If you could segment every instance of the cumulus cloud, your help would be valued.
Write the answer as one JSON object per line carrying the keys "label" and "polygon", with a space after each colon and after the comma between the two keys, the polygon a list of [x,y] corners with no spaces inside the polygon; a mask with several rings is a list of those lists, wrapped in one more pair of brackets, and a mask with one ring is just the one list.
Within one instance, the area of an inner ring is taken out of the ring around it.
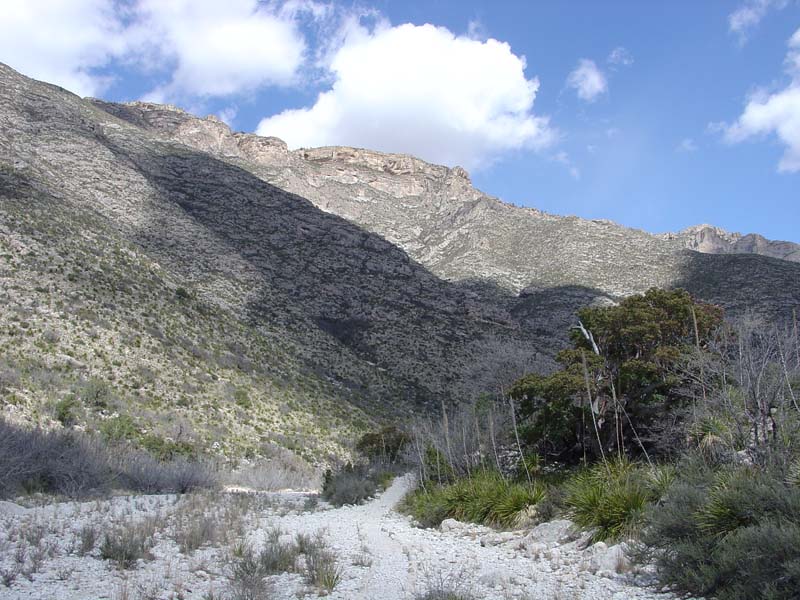
{"label": "cumulus cloud", "polygon": [[303,7],[293,3],[289,12],[285,7],[283,14],[274,12],[256,0],[170,0],[140,0],[136,7],[138,36],[158,63],[168,62],[173,66],[170,80],[150,93],[148,98],[157,101],[183,95],[208,96],[224,96],[251,91],[265,85],[286,85],[292,83],[304,59],[305,42],[292,15]]}
{"label": "cumulus cloud", "polygon": [[728,16],[729,31],[739,36],[740,42],[745,42],[749,34],[761,21],[771,9],[783,9],[787,4],[787,0],[748,0]]}
{"label": "cumulus cloud", "polygon": [[0,17],[0,59],[13,68],[32,77],[54,83],[81,95],[97,95],[110,81],[92,71],[107,64],[112,58],[125,52],[127,46],[123,34],[124,28],[112,0],[4,0]]}
{"label": "cumulus cloud", "polygon": [[165,81],[150,93],[148,99],[161,100],[194,96],[223,96],[247,92],[265,85],[286,85],[293,82],[305,58],[306,43],[298,25],[299,16],[307,14],[314,18],[324,18],[327,8],[310,0],[289,0],[283,3],[262,3],[257,0],[169,0],[129,0],[5,0],[0,19],[0,57],[16,69],[30,76],[56,83],[81,95],[97,95],[111,81],[102,71],[113,62],[161,77]]}
{"label": "cumulus cloud", "polygon": [[601,95],[607,92],[608,86],[606,77],[593,60],[585,59],[581,59],[576,67],[569,75],[567,81],[567,85],[575,90],[579,98],[588,102],[593,102]]}
{"label": "cumulus cloud", "polygon": [[736,143],[758,136],[776,135],[786,148],[778,166],[780,172],[800,172],[800,29],[798,29],[789,41],[789,49],[785,63],[791,81],[784,89],[771,93],[761,90],[752,95],[737,121],[724,129],[725,140],[730,143]]}
{"label": "cumulus cloud", "polygon": [[312,107],[286,111],[262,120],[257,133],[280,137],[293,147],[342,144],[413,154],[434,162],[475,168],[488,165],[503,152],[523,148],[542,148],[552,143],[557,135],[545,118],[531,112],[539,85],[537,78],[527,79],[525,58],[514,54],[508,44],[492,39],[482,41],[454,34],[443,27],[406,25],[393,26],[381,21],[372,30],[351,22],[341,45],[330,54],[329,68],[334,80],[331,89],[321,93]]}

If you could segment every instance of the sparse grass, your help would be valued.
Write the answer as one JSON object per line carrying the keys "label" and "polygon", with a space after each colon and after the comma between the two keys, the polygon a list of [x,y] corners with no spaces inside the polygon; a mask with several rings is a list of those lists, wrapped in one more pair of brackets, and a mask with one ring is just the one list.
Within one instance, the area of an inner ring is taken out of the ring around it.
{"label": "sparse grass", "polygon": [[333,590],[341,580],[342,573],[341,569],[337,564],[337,558],[334,552],[328,548],[321,536],[317,536],[307,550],[305,554],[305,576],[308,582],[320,589],[329,592]]}
{"label": "sparse grass", "polygon": [[82,526],[79,532],[79,538],[78,553],[81,557],[93,551],[97,543],[98,533],[97,527],[93,524],[87,524]]}
{"label": "sparse grass", "polygon": [[116,527],[105,534],[100,547],[100,554],[103,559],[111,561],[120,569],[130,569],[135,568],[139,560],[148,560],[152,557],[150,551],[155,543],[153,527],[147,523],[128,523]]}

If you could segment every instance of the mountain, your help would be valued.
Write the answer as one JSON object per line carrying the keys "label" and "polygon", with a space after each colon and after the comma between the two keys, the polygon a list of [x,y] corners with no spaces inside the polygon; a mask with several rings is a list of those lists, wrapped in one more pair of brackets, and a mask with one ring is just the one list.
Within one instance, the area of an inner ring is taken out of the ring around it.
{"label": "mountain", "polygon": [[200,119],[173,107],[140,103],[118,104],[80,98],[60,88],[29,79],[0,64],[0,303],[0,396],[5,417],[39,422],[61,418],[66,407],[74,411],[81,426],[108,430],[123,417],[132,419],[138,431],[234,453],[253,452],[266,443],[278,443],[314,459],[341,452],[349,439],[382,420],[404,418],[501,388],[526,371],[549,369],[579,306],[616,299],[655,286],[681,286],[736,313],[749,310],[771,317],[787,317],[800,302],[800,264],[751,254],[703,254],[687,250],[683,239],[669,239],[605,222],[558,216],[508,205],[473,188],[464,169],[432,165],[408,156],[337,147],[291,151],[280,140],[233,132],[216,118]]}
{"label": "mountain", "polygon": [[[621,226],[610,221],[556,216],[534,209],[509,205],[474,188],[465,170],[432,165],[410,156],[343,147],[290,150],[281,140],[234,132],[216,117],[198,118],[174,107],[144,103],[113,104],[94,100],[95,105],[126,121],[158,135],[215,156],[248,171],[265,181],[306,198],[321,210],[341,216],[395,244],[441,279],[471,287],[481,294],[488,285],[513,296],[511,312],[553,292],[566,288],[582,303],[587,296],[614,299],[656,286],[698,286],[710,301],[718,302],[734,313],[749,309],[771,316],[781,316],[797,304],[797,265],[747,255],[760,254],[788,260],[794,258],[793,244],[782,242],[748,243],[749,236],[726,234],[729,246],[693,243],[701,229],[669,235],[657,235]],[[730,280],[718,287],[702,285],[703,275]],[[729,256],[707,257],[687,249]],[[567,298],[562,304],[573,308],[576,304]],[[541,315],[545,321],[552,321],[549,311]]]}
{"label": "mountain", "polygon": [[731,233],[708,224],[704,224],[686,228],[676,234],[672,233],[664,234],[665,239],[676,239],[681,241],[687,248],[706,253],[721,254],[752,253],[795,262],[800,262],[800,244],[790,242],[769,240],[758,234],[752,234]]}

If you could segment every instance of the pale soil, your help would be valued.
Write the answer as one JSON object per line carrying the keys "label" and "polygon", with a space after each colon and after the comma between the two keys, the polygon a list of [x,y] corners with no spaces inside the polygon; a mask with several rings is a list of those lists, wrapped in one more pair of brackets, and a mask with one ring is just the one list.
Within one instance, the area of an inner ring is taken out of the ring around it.
{"label": "pale soil", "polygon": [[[672,599],[640,585],[648,576],[601,570],[591,560],[599,548],[582,550],[580,541],[555,540],[550,533],[558,529],[558,522],[546,531],[498,533],[487,528],[446,522],[444,531],[415,528],[409,518],[392,510],[413,483],[410,476],[397,478],[386,492],[364,505],[334,509],[322,504],[313,511],[303,509],[309,494],[265,494],[250,505],[243,536],[256,548],[263,542],[269,529],[279,527],[289,540],[297,532],[322,533],[336,555],[343,579],[328,597],[332,600],[406,600],[437,586],[452,588],[480,599],[644,599]],[[173,515],[192,500],[170,496],[139,496],[85,504],[67,503],[24,509],[8,503],[0,503],[0,567],[7,572],[12,567],[25,534],[39,524],[46,532],[38,545],[45,548],[41,568],[27,577],[21,574],[7,588],[0,578],[0,598],[77,600],[90,599],[204,599],[213,590],[215,599],[226,592],[231,540],[202,548],[185,557],[171,537]],[[116,522],[162,515],[152,561],[140,561],[136,570],[122,571],[100,558],[98,548],[81,558],[75,548],[76,534],[84,523],[96,523],[100,529]],[[300,573],[272,576],[273,599],[314,598],[320,592],[308,586]],[[222,494],[201,499],[222,502],[236,494]],[[31,545],[25,565],[29,565],[35,551]]]}

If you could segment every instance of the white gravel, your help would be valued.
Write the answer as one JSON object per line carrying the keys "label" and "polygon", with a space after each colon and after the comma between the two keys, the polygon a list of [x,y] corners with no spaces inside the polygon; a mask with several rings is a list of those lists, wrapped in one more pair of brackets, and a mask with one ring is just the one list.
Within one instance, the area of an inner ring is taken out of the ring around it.
{"label": "white gravel", "polygon": [[[568,522],[554,522],[530,531],[496,533],[489,528],[446,521],[440,531],[416,528],[409,518],[392,510],[414,483],[410,476],[398,477],[386,492],[364,505],[335,509],[322,505],[312,513],[301,509],[308,496],[301,494],[275,494],[270,506],[262,505],[249,526],[246,540],[258,547],[270,529],[278,526],[288,538],[296,533],[322,533],[337,556],[343,579],[328,597],[332,600],[409,600],[433,587],[447,587],[485,600],[532,599],[562,600],[651,599],[670,600],[674,597],[641,585],[651,579],[646,573],[631,573],[617,549],[598,545],[584,549],[585,540],[572,533]],[[39,570],[28,577],[19,574],[8,587],[0,580],[0,598],[78,600],[203,599],[211,589],[218,594],[227,588],[226,548],[204,547],[187,556],[181,554],[167,529],[158,534],[153,561],[141,561],[134,571],[121,571],[100,558],[97,550],[83,557],[77,555],[73,541],[82,524],[92,522],[101,526],[124,519],[170,514],[187,501],[173,496],[139,496],[82,504],[68,503],[23,509],[9,503],[0,504],[0,576],[19,561],[20,531],[37,524],[46,531],[41,545],[48,554]],[[315,597],[319,592],[308,586],[299,573],[272,576],[274,599]]]}

